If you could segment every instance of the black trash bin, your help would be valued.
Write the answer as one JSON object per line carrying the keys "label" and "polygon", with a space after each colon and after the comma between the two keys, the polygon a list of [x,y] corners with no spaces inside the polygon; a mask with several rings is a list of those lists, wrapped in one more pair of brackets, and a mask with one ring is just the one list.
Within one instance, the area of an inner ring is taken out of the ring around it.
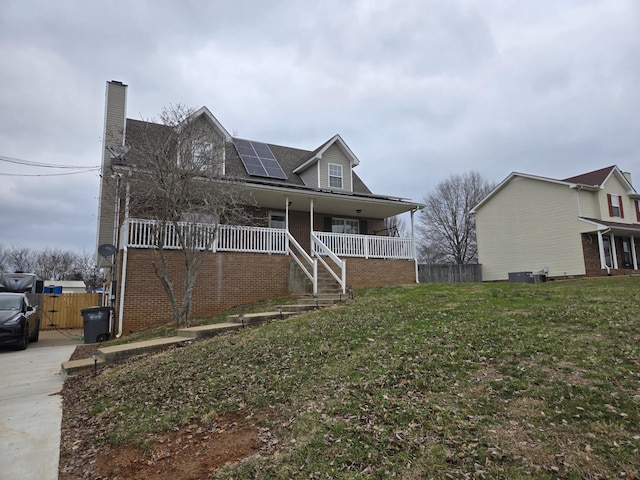
{"label": "black trash bin", "polygon": [[108,340],[110,335],[109,328],[111,307],[91,307],[80,310],[83,317],[84,333],[84,343],[86,344],[100,342]]}

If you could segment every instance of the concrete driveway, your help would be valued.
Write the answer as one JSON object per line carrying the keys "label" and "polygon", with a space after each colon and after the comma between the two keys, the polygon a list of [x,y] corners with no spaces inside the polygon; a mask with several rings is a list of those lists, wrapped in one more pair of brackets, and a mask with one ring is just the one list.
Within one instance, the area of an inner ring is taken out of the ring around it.
{"label": "concrete driveway", "polygon": [[82,331],[64,331],[41,331],[39,343],[31,343],[26,351],[15,351],[8,348],[0,347],[0,477],[4,479],[47,480],[54,480],[58,478],[58,472],[62,402],[61,396],[56,394],[61,390],[63,383],[60,373],[61,362],[68,360],[77,345],[83,342],[79,339]]}

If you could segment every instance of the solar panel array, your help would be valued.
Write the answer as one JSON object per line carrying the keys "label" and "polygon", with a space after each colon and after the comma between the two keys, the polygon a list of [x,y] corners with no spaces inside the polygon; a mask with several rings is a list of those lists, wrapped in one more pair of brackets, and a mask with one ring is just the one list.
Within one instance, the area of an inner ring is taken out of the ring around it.
{"label": "solar panel array", "polygon": [[279,179],[286,179],[288,178],[267,144],[259,142],[251,141],[237,138],[233,138],[233,142],[238,152],[248,174],[254,176],[258,176]]}

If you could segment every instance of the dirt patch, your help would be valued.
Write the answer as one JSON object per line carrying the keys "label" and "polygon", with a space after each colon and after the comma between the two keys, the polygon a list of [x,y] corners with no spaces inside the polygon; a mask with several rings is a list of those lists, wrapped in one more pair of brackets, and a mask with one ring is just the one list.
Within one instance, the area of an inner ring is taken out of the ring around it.
{"label": "dirt patch", "polygon": [[102,347],[91,344],[85,345],[78,345],[68,360],[79,360],[83,359],[90,358],[97,349]]}
{"label": "dirt patch", "polygon": [[254,426],[248,425],[242,419],[229,417],[223,420],[221,425],[213,428],[195,424],[176,431],[156,436],[149,447],[144,449],[130,445],[106,449],[100,452],[96,460],[95,468],[103,476],[140,480],[152,478],[160,480],[189,479],[198,479],[207,478],[219,467],[229,462],[237,462],[258,451],[260,444],[258,437],[258,431]]}
{"label": "dirt patch", "polygon": [[260,429],[239,414],[223,416],[211,425],[194,424],[169,432],[150,436],[143,447],[137,445],[127,444],[115,447],[107,446],[87,452],[79,456],[60,456],[60,480],[66,480],[88,478],[117,478],[135,480],[145,480],[151,478],[158,480],[173,480],[209,478],[215,470],[226,464],[240,461],[258,452],[265,442],[260,439]]}

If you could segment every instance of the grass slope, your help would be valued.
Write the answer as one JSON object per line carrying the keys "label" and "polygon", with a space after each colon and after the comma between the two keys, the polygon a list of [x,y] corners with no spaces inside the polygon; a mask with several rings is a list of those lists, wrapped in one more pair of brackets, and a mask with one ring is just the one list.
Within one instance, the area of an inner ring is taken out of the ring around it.
{"label": "grass slope", "polygon": [[80,388],[89,402],[86,422],[101,425],[94,442],[114,444],[133,441],[143,445],[152,433],[195,422],[210,422],[231,411],[256,416],[273,439],[271,451],[217,471],[216,478],[487,478],[636,478],[640,469],[640,278],[610,278],[536,284],[437,284],[361,290],[354,301],[343,307],[306,314],[292,319],[201,342],[185,348],[104,370],[100,375],[70,383],[69,388]]}

